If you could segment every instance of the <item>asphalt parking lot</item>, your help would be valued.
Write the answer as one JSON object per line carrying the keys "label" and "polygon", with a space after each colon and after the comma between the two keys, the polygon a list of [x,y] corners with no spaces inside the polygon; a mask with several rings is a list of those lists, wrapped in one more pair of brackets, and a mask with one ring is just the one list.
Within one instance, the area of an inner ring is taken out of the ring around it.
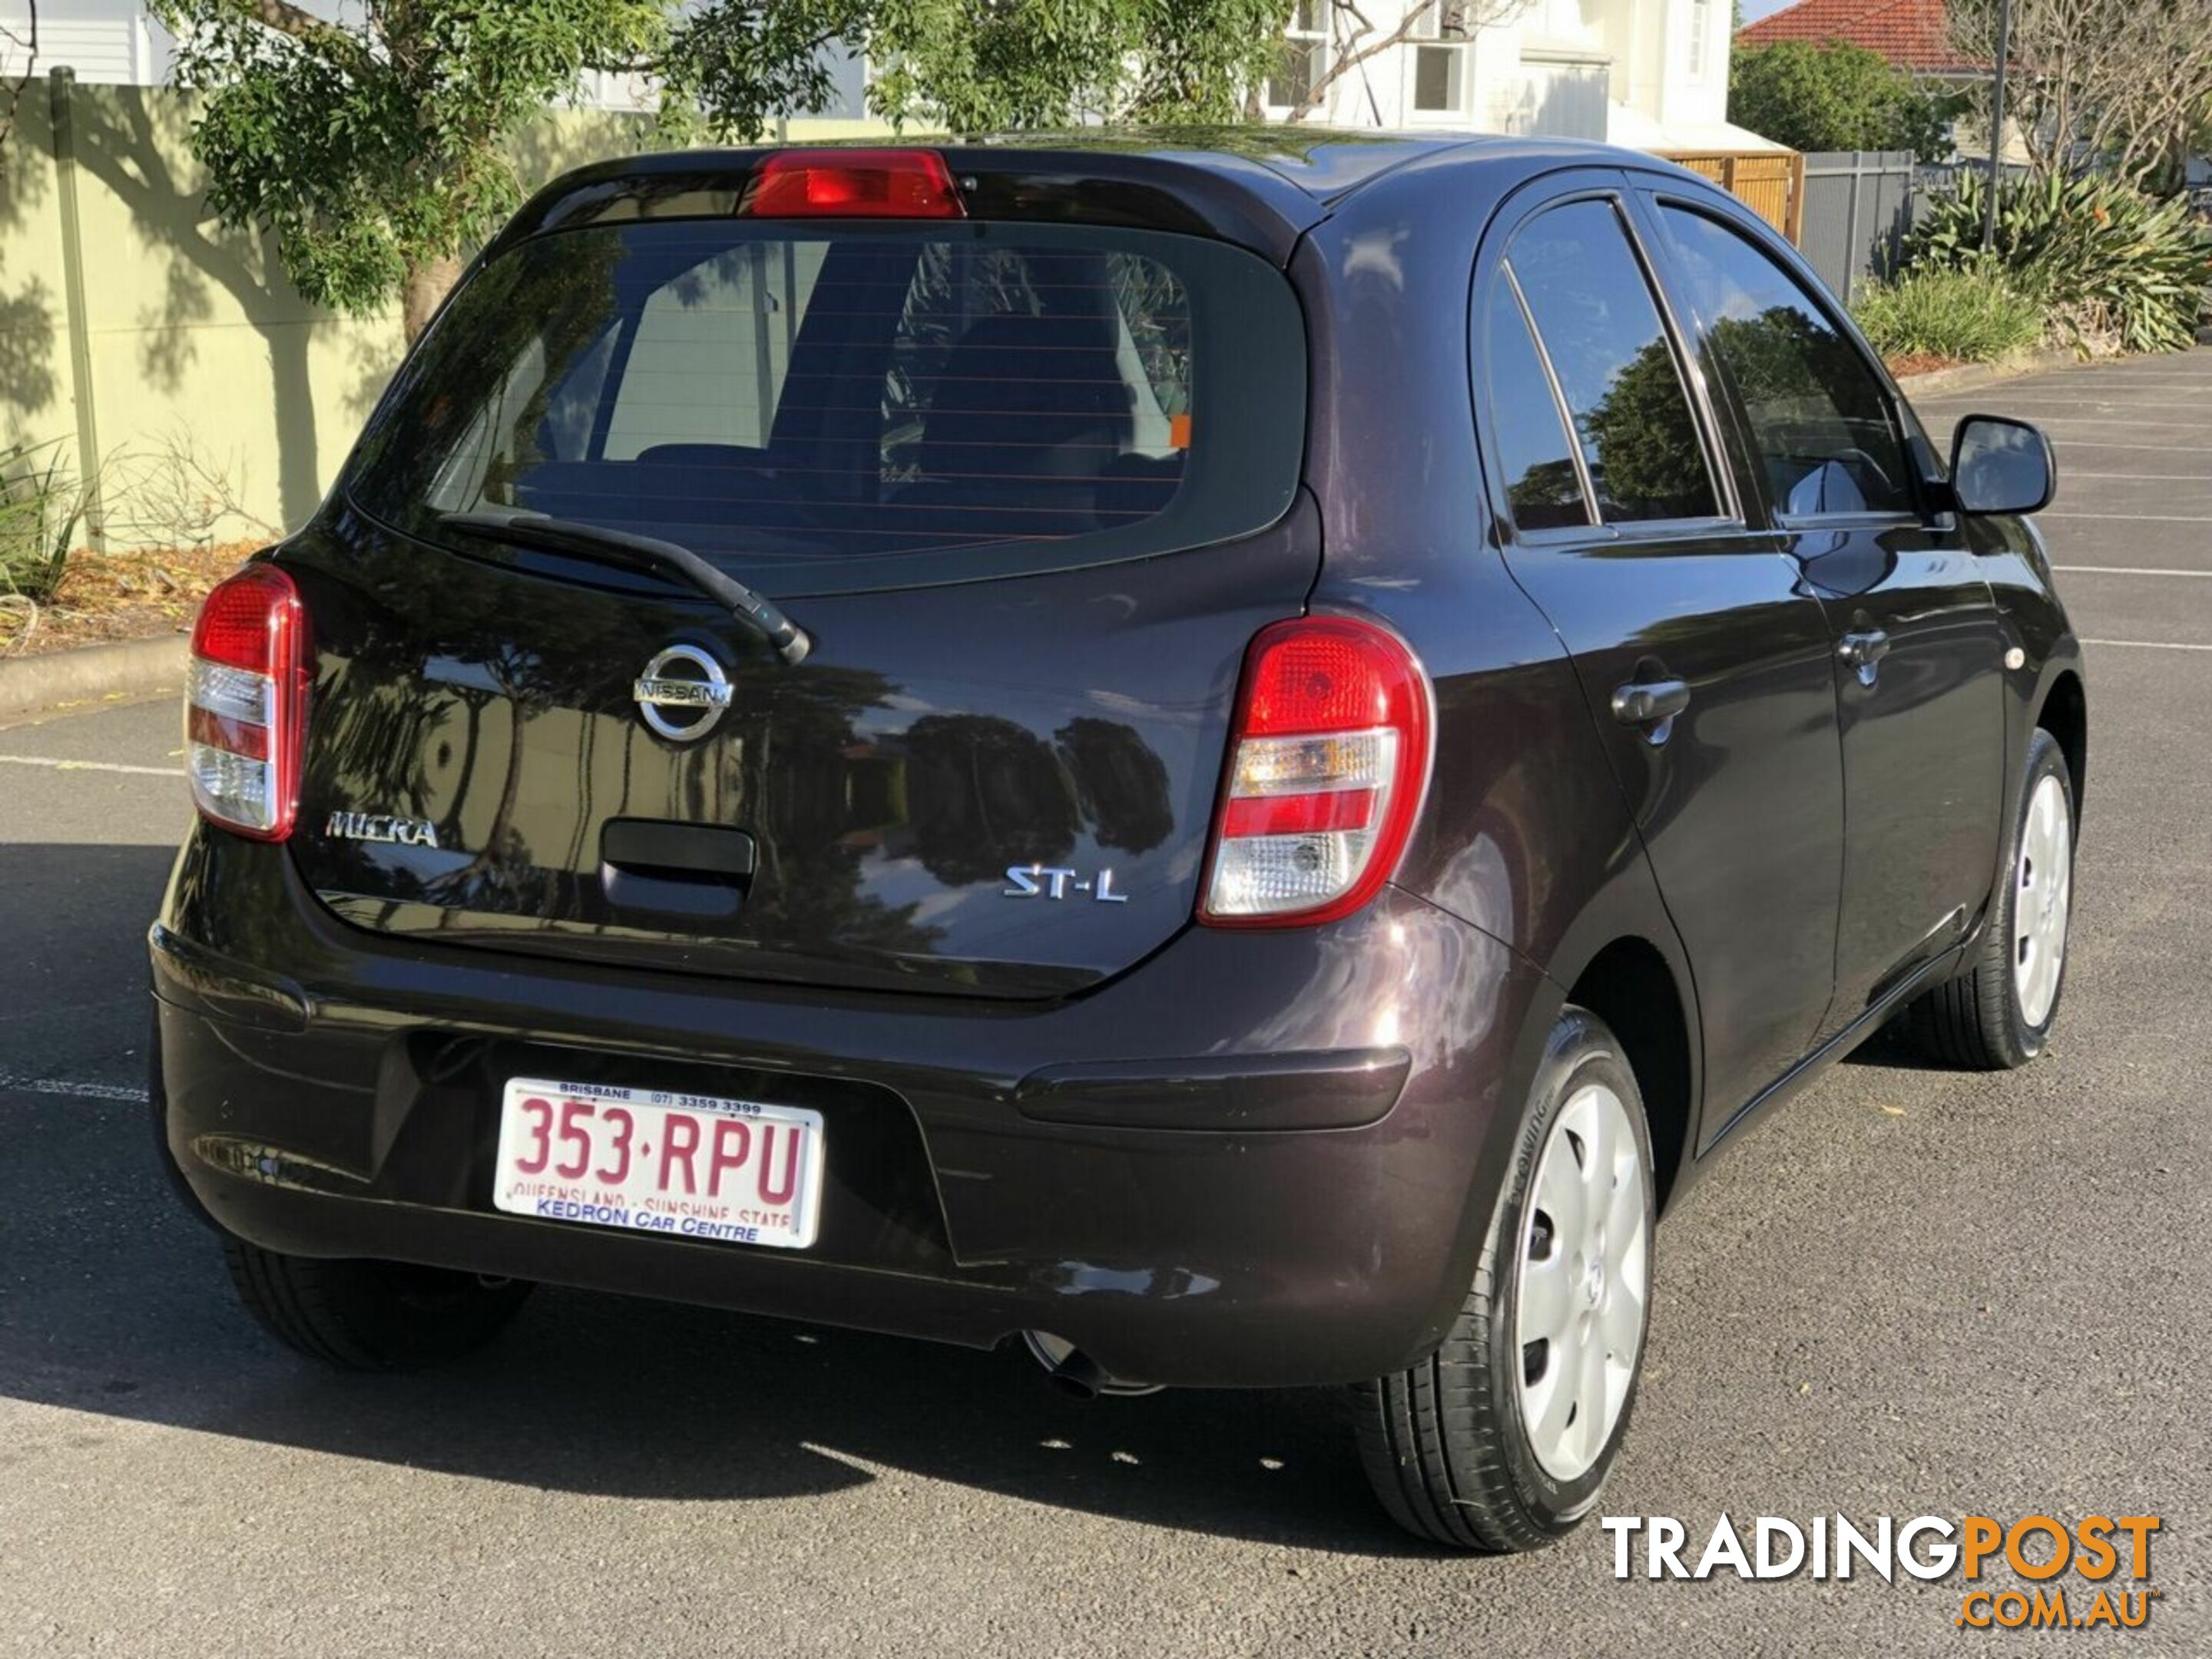
{"label": "asphalt parking lot", "polygon": [[1886,1041],[1830,1074],[1703,1182],[1660,1233],[1654,1335],[1637,1424],[1603,1510],[1681,1517],[1701,1542],[1715,1516],[2160,1515],[2149,1624],[2120,1634],[1960,1631],[1958,1583],[1615,1583],[1610,1541],[1595,1528],[1534,1559],[1446,1559],[1403,1540],[1370,1504],[1331,1398],[1184,1394],[1079,1406],[1050,1394],[1030,1362],[560,1291],[543,1292],[500,1345],[455,1371],[390,1381],[333,1376],[269,1346],[233,1300],[209,1236],[182,1215],[155,1171],[140,1090],[146,1024],[142,938],[186,815],[170,706],[101,708],[0,732],[0,1653],[155,1654],[1261,1653],[1830,1654],[2212,1653],[2212,352],[2045,374],[1923,406],[1932,428],[1972,408],[2031,417],[2052,434],[2064,481],[2045,526],[2088,658],[2093,753],[2066,1003],[2051,1055],[2023,1073],[1992,1078],[1924,1070]]}

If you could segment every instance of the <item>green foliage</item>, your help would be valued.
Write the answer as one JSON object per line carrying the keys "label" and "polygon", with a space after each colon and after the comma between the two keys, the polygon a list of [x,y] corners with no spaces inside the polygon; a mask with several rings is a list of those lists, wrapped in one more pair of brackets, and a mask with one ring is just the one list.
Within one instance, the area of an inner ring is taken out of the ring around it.
{"label": "green foliage", "polygon": [[837,44],[863,35],[869,9],[861,0],[715,0],[692,13],[675,32],[658,66],[664,89],[663,127],[678,139],[704,134],[751,143],[767,133],[778,113],[817,112],[830,102],[834,88],[832,70]]}
{"label": "green foliage", "polygon": [[665,57],[662,71],[677,100],[695,107],[714,135],[748,142],[759,138],[777,113],[817,112],[830,95],[829,54],[839,50],[864,53],[877,68],[868,94],[871,111],[899,126],[917,122],[963,133],[1066,126],[1088,120],[1228,121],[1239,117],[1243,92],[1272,64],[1284,16],[1276,0],[720,0],[684,20]]}
{"label": "green foliage", "polygon": [[1963,104],[1955,95],[1921,91],[1910,76],[1870,50],[1839,42],[1818,46],[1791,41],[1739,52],[1731,64],[1728,119],[1780,143],[1803,151],[1911,149],[1923,161],[1939,160],[1949,151],[1945,131]]}
{"label": "green foliage", "polygon": [[1582,422],[1601,507],[1617,503],[1631,518],[1687,517],[1711,509],[1710,477],[1696,428],[1688,418],[1681,383],[1669,345],[1663,337],[1650,341],[1616,374],[1606,393]]}
{"label": "green foliage", "polygon": [[[2014,289],[2046,308],[2053,334],[2086,350],[2103,344],[2128,351],[2180,350],[2192,345],[2212,280],[2212,234],[2181,198],[2160,201],[2110,179],[2051,174],[2000,183],[1992,257]],[[1979,172],[1962,170],[1952,191],[1936,199],[1905,244],[1903,263],[1907,270],[1963,269],[1979,262],[1987,185]]]}
{"label": "green foliage", "polygon": [[1991,362],[2037,345],[2044,332],[2044,309],[2037,301],[2018,291],[1996,262],[1976,262],[1954,267],[1930,265],[1907,271],[1893,281],[1869,285],[1853,303],[1853,314],[1868,339],[1885,357],[1929,356],[1969,362]]}
{"label": "green foliage", "polygon": [[180,40],[176,79],[206,99],[192,137],[212,207],[226,222],[275,231],[288,275],[307,298],[354,313],[374,311],[404,294],[410,333],[425,319],[454,258],[489,235],[520,202],[510,142],[594,67],[653,69],[665,85],[664,136],[759,139],[780,113],[817,112],[830,100],[836,52],[865,52],[878,68],[869,105],[892,123],[926,122],[960,131],[1063,125],[1094,119],[1220,121],[1237,118],[1243,90],[1265,72],[1283,25],[1278,0],[719,0],[692,9],[672,0],[430,0],[343,9],[334,23],[285,0],[154,0],[154,11]]}
{"label": "green foliage", "polygon": [[209,203],[226,221],[276,231],[288,275],[307,298],[354,313],[387,304],[409,278],[485,237],[519,204],[520,186],[506,153],[507,140],[574,87],[586,65],[629,61],[659,46],[666,35],[665,0],[413,0],[408,4],[344,9],[343,23],[325,21],[281,0],[155,0],[154,10],[179,40],[176,79],[207,100],[193,132],[194,152],[209,173]]}
{"label": "green foliage", "polygon": [[40,604],[49,599],[60,582],[85,506],[85,492],[69,470],[63,440],[42,445],[16,447],[0,453],[0,597],[19,597]]}

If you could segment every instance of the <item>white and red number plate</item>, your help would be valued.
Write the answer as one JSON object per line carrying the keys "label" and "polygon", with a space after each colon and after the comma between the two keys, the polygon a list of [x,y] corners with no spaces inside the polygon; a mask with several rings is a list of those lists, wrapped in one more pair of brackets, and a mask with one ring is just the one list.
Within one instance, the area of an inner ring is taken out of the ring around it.
{"label": "white and red number plate", "polygon": [[804,1249],[814,1243],[819,1224],[824,1142],[823,1118],[811,1109],[674,1092],[516,1078],[506,1084],[493,1191],[496,1207],[511,1213],[683,1237]]}

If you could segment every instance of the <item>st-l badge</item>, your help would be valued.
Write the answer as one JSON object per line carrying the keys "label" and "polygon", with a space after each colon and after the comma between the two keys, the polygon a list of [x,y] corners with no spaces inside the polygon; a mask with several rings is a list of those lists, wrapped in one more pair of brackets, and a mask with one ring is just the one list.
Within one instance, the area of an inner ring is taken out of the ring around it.
{"label": "st-l badge", "polygon": [[1009,885],[1002,890],[1001,896],[1024,898],[1040,897],[1054,901],[1065,899],[1072,893],[1087,895],[1093,902],[1112,903],[1127,902],[1127,896],[1114,890],[1114,871],[1109,867],[1099,871],[1095,878],[1082,878],[1080,871],[1073,868],[1034,865],[1028,866],[1009,866],[1005,872]]}

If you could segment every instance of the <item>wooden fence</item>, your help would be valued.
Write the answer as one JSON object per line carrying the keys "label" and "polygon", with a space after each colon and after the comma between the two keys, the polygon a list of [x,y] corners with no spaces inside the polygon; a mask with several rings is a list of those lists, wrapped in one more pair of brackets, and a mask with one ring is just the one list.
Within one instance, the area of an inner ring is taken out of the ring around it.
{"label": "wooden fence", "polygon": [[1802,155],[1790,151],[1711,152],[1666,152],[1666,158],[1711,179],[1736,197],[1796,245],[1802,233],[1805,180],[1805,160]]}

